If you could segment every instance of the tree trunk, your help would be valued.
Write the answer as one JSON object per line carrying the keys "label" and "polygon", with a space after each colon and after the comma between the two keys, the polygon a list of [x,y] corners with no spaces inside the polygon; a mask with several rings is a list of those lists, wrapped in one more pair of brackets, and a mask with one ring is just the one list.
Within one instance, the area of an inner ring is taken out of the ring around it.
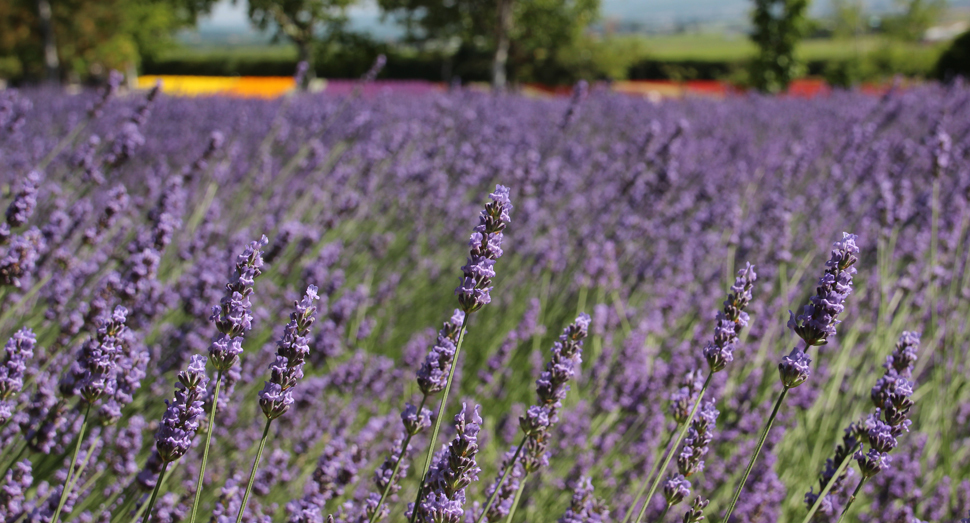
{"label": "tree trunk", "polygon": [[311,82],[315,77],[314,64],[311,39],[304,39],[306,40],[297,41],[298,51],[298,60],[306,62],[308,67],[305,75],[304,75],[302,83],[299,87],[300,89],[305,91],[308,89]]}
{"label": "tree trunk", "polygon": [[59,67],[59,62],[53,26],[52,15],[52,10],[50,0],[38,0],[37,3],[40,27],[44,42],[44,56],[47,81],[53,84],[58,84],[60,80]]}
{"label": "tree trunk", "polygon": [[493,89],[497,91],[505,89],[507,82],[506,70],[510,43],[510,34],[512,26],[512,4],[513,0],[498,0],[497,10],[498,16],[498,21],[496,33],[496,48],[493,61],[492,76],[492,83]]}

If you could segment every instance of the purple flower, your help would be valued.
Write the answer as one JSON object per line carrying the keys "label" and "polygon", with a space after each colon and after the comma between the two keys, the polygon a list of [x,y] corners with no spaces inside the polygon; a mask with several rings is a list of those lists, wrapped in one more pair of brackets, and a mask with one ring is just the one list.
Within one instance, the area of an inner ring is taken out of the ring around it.
{"label": "purple flower", "polygon": [[690,415],[691,410],[702,387],[704,382],[704,377],[700,370],[695,369],[687,373],[681,383],[681,387],[671,394],[670,398],[671,402],[668,409],[672,416],[678,424],[684,423]]}
{"label": "purple flower", "polygon": [[687,436],[684,440],[683,448],[677,458],[678,468],[683,477],[688,478],[694,474],[703,470],[704,466],[703,458],[708,453],[708,446],[713,438],[713,432],[719,412],[714,407],[715,400],[711,399],[703,404],[697,416],[691,423]]}
{"label": "purple flower", "polygon": [[30,488],[33,481],[31,461],[25,460],[13,464],[6,473],[3,483],[0,487],[0,521],[14,521],[23,513],[27,492]]}
{"label": "purple flower", "polygon": [[464,403],[462,409],[455,417],[456,436],[445,452],[440,453],[428,473],[428,481],[423,487],[426,492],[417,508],[416,521],[427,523],[460,523],[464,514],[465,488],[478,479],[479,468],[475,460],[478,449],[478,435],[481,429],[482,420],[479,414],[480,405],[469,411]]}
{"label": "purple flower", "polygon": [[691,483],[683,476],[678,474],[667,479],[663,485],[663,494],[669,506],[673,506],[678,504],[690,495]]}
{"label": "purple flower", "polygon": [[558,521],[558,523],[599,523],[605,521],[608,516],[609,512],[608,508],[604,502],[594,497],[594,488],[589,477],[581,477],[576,484],[573,490],[570,506],[564,514]]}
{"label": "purple flower", "polygon": [[417,373],[417,382],[423,394],[429,396],[441,391],[445,388],[456,350],[457,338],[466,313],[456,308],[453,316],[439,331],[436,344],[429,352]]}
{"label": "purple flower", "polygon": [[503,253],[501,247],[504,229],[510,222],[510,213],[513,207],[509,198],[509,188],[498,184],[494,193],[490,194],[491,201],[480,214],[480,220],[469,240],[470,252],[467,264],[461,268],[464,274],[455,292],[465,313],[475,312],[490,302],[491,279],[495,276],[494,263]]}
{"label": "purple flower", "polygon": [[406,433],[412,436],[431,426],[431,411],[423,407],[419,413],[418,408],[410,403],[407,403],[405,408],[401,415],[401,418],[405,428]]}
{"label": "purple flower", "polygon": [[838,316],[844,309],[843,303],[852,290],[852,277],[857,271],[853,266],[858,260],[859,249],[856,244],[856,235],[844,233],[842,240],[834,244],[830,259],[826,263],[827,270],[819,280],[816,295],[811,297],[811,303],[804,306],[802,313],[796,318],[791,311],[788,326],[810,346],[826,345],[828,337],[836,334],[835,326],[839,323]]}
{"label": "purple flower", "polygon": [[917,351],[920,341],[920,333],[914,332],[904,331],[898,341],[892,354],[888,356],[884,366],[888,371],[891,367],[899,377],[910,378],[912,375],[913,366],[917,358]]}
{"label": "purple flower", "polygon": [[706,346],[703,352],[705,357],[712,372],[717,372],[724,369],[727,364],[733,361],[733,352],[742,328],[748,326],[748,315],[744,310],[752,298],[751,290],[757,278],[753,265],[747,262],[745,268],[738,271],[738,275],[724,304],[723,310],[717,313],[715,331],[713,341]]}
{"label": "purple flower", "polygon": [[[24,327],[16,332],[5,345],[5,355],[3,363],[0,367],[0,402],[10,399],[13,395],[20,392],[23,386],[24,373],[27,368],[26,362],[33,357],[33,350],[36,344],[36,335],[28,328]],[[0,424],[1,426],[5,418]]]}
{"label": "purple flower", "polygon": [[235,276],[226,286],[226,295],[220,300],[220,306],[213,307],[210,321],[214,322],[221,335],[216,335],[209,349],[209,360],[219,372],[225,372],[235,365],[242,351],[242,335],[252,327],[252,306],[249,299],[255,280],[262,272],[263,261],[260,250],[268,244],[268,239],[263,235],[260,240],[251,242],[237,258]]}
{"label": "purple flower", "polygon": [[805,382],[811,375],[810,365],[812,360],[805,352],[796,347],[791,352],[788,356],[783,357],[782,362],[778,365],[781,381],[786,388],[794,388]]}
{"label": "purple flower", "polygon": [[125,351],[127,328],[125,324],[128,312],[124,306],[117,306],[109,317],[100,318],[96,337],[84,343],[70,372],[64,378],[61,384],[61,391],[66,395],[80,395],[89,403],[93,403],[104,395],[113,396],[117,387],[117,363]]}
{"label": "purple flower", "polygon": [[38,186],[40,182],[40,174],[35,171],[31,171],[23,180],[21,187],[8,207],[6,211],[6,220],[9,227],[15,228],[25,225],[32,214],[37,204],[37,198]]}
{"label": "purple flower", "polygon": [[683,519],[683,523],[698,523],[704,519],[703,510],[709,505],[709,500],[705,500],[697,496],[692,503],[691,506],[686,512]]}
{"label": "purple flower", "polygon": [[274,419],[285,413],[293,403],[292,388],[303,376],[303,367],[310,350],[307,337],[310,329],[315,320],[316,309],[314,302],[319,299],[316,286],[310,285],[301,301],[295,304],[296,310],[290,315],[291,321],[285,326],[283,335],[277,343],[277,360],[270,366],[271,378],[259,394],[259,405],[268,419]]}
{"label": "purple flower", "polygon": [[32,228],[21,234],[12,236],[8,244],[0,248],[0,285],[5,286],[22,287],[21,279],[26,277],[32,273],[39,258],[46,249],[46,242],[40,230],[36,228]]}
{"label": "purple flower", "polygon": [[889,467],[892,458],[887,452],[881,452],[874,448],[870,448],[868,452],[864,454],[861,450],[855,453],[855,458],[859,465],[863,477],[870,478]]}
{"label": "purple flower", "polygon": [[934,177],[939,177],[944,174],[950,164],[950,158],[952,146],[952,141],[950,135],[943,129],[942,122],[937,122],[933,132],[932,142],[933,172]]}
{"label": "purple flower", "polygon": [[205,372],[206,357],[199,355],[193,355],[187,369],[179,373],[174,402],[166,400],[167,408],[162,417],[159,429],[156,434],[156,449],[162,461],[171,462],[183,456],[190,448],[192,439],[199,427],[200,418],[204,415],[202,396],[208,383],[208,378]]}

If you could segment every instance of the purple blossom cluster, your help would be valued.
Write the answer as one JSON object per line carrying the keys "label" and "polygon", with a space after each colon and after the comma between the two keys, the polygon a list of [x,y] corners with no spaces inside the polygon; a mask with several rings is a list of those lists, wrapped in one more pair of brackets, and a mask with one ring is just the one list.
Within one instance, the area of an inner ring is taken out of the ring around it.
{"label": "purple blossom cluster", "polygon": [[740,270],[721,311],[717,312],[715,329],[713,341],[706,346],[703,352],[705,357],[712,372],[717,372],[724,369],[727,364],[733,361],[733,354],[741,329],[748,326],[749,316],[744,310],[752,299],[751,291],[757,278],[754,268],[750,263],[746,263],[745,268]]}
{"label": "purple blossom cluster", "polygon": [[843,302],[852,291],[852,280],[857,271],[854,265],[858,260],[859,248],[856,244],[856,235],[843,232],[843,238],[834,244],[830,259],[826,263],[826,270],[819,280],[815,295],[810,298],[811,303],[804,306],[802,313],[797,316],[790,312],[788,327],[804,340],[807,347],[825,345],[829,336],[834,336],[836,332],[836,325],[840,323],[838,317],[844,309]]}
{"label": "purple blossom cluster", "polygon": [[259,405],[267,419],[276,419],[286,412],[294,402],[292,388],[303,376],[303,367],[310,350],[307,337],[315,318],[316,308],[314,304],[319,298],[316,286],[310,285],[301,301],[296,303],[296,309],[290,316],[291,320],[284,328],[284,334],[277,343],[277,359],[270,367],[271,379],[265,383],[263,390],[259,394]]}
{"label": "purple blossom cluster", "polygon": [[155,436],[157,454],[163,462],[172,462],[184,455],[191,446],[194,435],[198,429],[203,415],[203,395],[208,383],[208,377],[205,371],[205,356],[193,355],[187,368],[178,374],[174,402],[166,400],[167,408],[163,414],[159,428]]}
{"label": "purple blossom cluster", "polygon": [[481,213],[479,223],[475,228],[469,241],[470,251],[466,265],[462,267],[463,275],[460,284],[455,291],[463,311],[467,314],[478,310],[491,301],[490,295],[492,279],[495,275],[494,266],[497,259],[502,256],[503,231],[510,222],[510,214],[513,208],[509,196],[509,188],[497,184],[495,191],[489,195],[492,200]]}
{"label": "purple blossom cluster", "polygon": [[428,479],[423,488],[428,490],[419,505],[410,509],[416,511],[416,520],[425,523],[459,523],[463,521],[466,487],[477,480],[480,469],[477,464],[475,458],[479,450],[478,436],[481,429],[482,419],[479,414],[480,406],[476,406],[470,411],[464,403],[461,410],[455,417],[455,427],[457,434],[446,450],[439,454],[428,475]]}

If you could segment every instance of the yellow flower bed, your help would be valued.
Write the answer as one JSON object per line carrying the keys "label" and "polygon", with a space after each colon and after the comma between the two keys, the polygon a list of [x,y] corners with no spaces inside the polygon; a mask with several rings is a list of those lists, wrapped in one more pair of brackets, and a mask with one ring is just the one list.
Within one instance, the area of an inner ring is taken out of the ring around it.
{"label": "yellow flower bed", "polygon": [[291,77],[233,77],[199,76],[155,75],[145,75],[138,78],[138,88],[150,88],[159,80],[162,84],[162,92],[175,96],[196,96],[221,95],[250,98],[273,98],[278,97],[295,88],[295,80]]}

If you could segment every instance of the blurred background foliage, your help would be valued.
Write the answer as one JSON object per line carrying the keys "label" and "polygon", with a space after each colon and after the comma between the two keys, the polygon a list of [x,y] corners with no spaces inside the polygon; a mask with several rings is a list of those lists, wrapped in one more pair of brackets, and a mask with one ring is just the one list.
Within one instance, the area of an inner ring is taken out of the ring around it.
{"label": "blurred background foliage", "polygon": [[[601,0],[233,0],[233,4],[247,13],[253,28],[267,37],[258,41],[212,43],[185,38],[219,0],[8,0],[0,3],[0,77],[15,85],[45,80],[76,83],[103,81],[109,69],[120,69],[132,77],[137,74],[290,76],[301,58],[311,63],[311,75],[333,78],[352,78],[365,72],[380,53],[389,57],[381,78],[495,83],[565,85],[579,80],[719,80],[769,91],[782,91],[791,79],[806,75],[823,78],[834,86],[851,87],[867,82],[887,82],[895,76],[944,79],[970,74],[969,38],[933,34],[937,27],[965,30],[970,13],[953,10],[944,0],[893,0],[892,9],[870,10],[866,0],[813,0],[825,3],[824,16],[806,0],[751,0],[746,30],[722,31],[685,27],[661,33],[624,29],[621,21],[603,18]],[[365,2],[380,13],[383,22],[398,28],[395,37],[378,36],[347,24],[347,10]],[[44,31],[43,4],[50,5],[50,35]],[[45,43],[56,60],[45,54]]]}

